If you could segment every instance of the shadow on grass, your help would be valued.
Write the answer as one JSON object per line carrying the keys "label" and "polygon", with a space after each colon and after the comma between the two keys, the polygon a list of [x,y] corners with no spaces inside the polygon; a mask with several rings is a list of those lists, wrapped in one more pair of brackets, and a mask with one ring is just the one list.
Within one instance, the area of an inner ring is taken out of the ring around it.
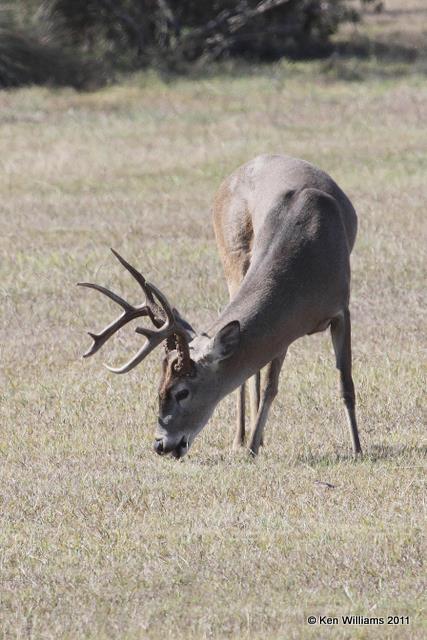
{"label": "shadow on grass", "polygon": [[417,458],[422,458],[427,456],[427,446],[423,445],[416,446],[402,445],[396,445],[392,446],[383,444],[378,445],[374,445],[369,448],[366,453],[365,458],[374,462],[382,460],[390,460],[402,458],[410,459]]}
{"label": "shadow on grass", "polygon": [[[427,456],[427,446],[422,445],[418,446],[375,444],[371,446],[365,446],[364,454],[355,458],[350,451],[332,452],[324,454],[317,454],[312,451],[289,458],[284,457],[283,461],[287,468],[293,468],[304,465],[309,467],[328,468],[340,463],[350,463],[355,465],[368,462],[375,462],[391,460],[401,460],[403,467],[405,461],[414,465],[415,461]],[[208,457],[202,457],[196,453],[190,453],[182,462],[194,463],[199,467],[218,467],[255,464],[263,459],[269,452],[268,444],[266,449],[261,448],[258,458],[253,458],[245,447],[239,452],[215,449]]]}
{"label": "shadow on grass", "polygon": [[354,462],[355,464],[362,463],[367,461],[374,462],[389,460],[394,460],[405,459],[409,462],[416,458],[426,457],[427,453],[427,447],[423,445],[417,446],[380,444],[366,447],[363,456],[354,458],[351,453],[334,453],[322,455],[317,455],[313,453],[304,454],[296,457],[295,464],[305,464],[310,466],[323,467],[331,466],[341,462]]}

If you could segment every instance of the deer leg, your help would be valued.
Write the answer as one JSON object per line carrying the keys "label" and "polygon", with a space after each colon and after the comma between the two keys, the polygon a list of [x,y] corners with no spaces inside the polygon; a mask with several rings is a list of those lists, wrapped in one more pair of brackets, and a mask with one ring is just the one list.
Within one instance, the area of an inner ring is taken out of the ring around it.
{"label": "deer leg", "polygon": [[[234,451],[239,450],[244,445],[245,439],[245,382],[236,391],[236,413],[237,420],[235,433],[232,448]],[[233,280],[228,282],[230,300],[234,294],[238,289],[240,282],[243,277],[244,272],[238,280]]]}
{"label": "deer leg", "polygon": [[240,388],[236,390],[237,422],[237,426],[233,443],[233,450],[237,450],[243,446],[245,441],[245,383],[243,383]]}
{"label": "deer leg", "polygon": [[[254,430],[260,403],[260,391],[261,371],[259,371],[249,379],[250,416],[251,418],[251,431]],[[261,440],[260,445],[263,446],[262,438]]]}
{"label": "deer leg", "polygon": [[344,401],[351,436],[353,451],[355,455],[360,454],[361,450],[355,411],[355,394],[352,376],[351,335],[351,323],[349,310],[345,309],[342,314],[333,319],[331,323],[331,334],[336,360],[336,366],[340,373],[340,380],[341,394]]}
{"label": "deer leg", "polygon": [[259,448],[263,439],[263,435],[264,427],[266,423],[270,407],[277,394],[279,376],[285,355],[271,361],[267,366],[265,381],[265,385],[263,389],[260,405],[254,426],[251,435],[251,440],[249,449],[252,456],[258,455]]}

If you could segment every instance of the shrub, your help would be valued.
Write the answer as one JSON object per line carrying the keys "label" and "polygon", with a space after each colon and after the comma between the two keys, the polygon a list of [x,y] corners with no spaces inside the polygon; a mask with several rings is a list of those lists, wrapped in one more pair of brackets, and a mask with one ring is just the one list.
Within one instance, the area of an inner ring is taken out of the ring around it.
{"label": "shrub", "polygon": [[[29,83],[69,84],[79,88],[105,77],[100,71],[100,65],[111,74],[115,70],[127,70],[155,64],[182,70],[190,63],[196,60],[236,55],[251,59],[270,60],[285,55],[304,56],[322,53],[328,48],[331,36],[343,21],[355,20],[359,17],[352,0],[169,0],[30,0],[26,2],[17,0],[13,5],[8,4],[9,25],[0,29],[0,86],[11,86]],[[365,3],[375,0],[360,0]],[[0,0],[0,19],[2,5]]]}
{"label": "shrub", "polygon": [[18,31],[0,27],[0,87],[15,87],[28,84],[48,84],[58,86],[72,86],[80,89],[93,84],[95,80],[95,74],[93,65],[85,62],[80,54],[75,51],[69,51],[58,43],[45,42],[26,31]]}

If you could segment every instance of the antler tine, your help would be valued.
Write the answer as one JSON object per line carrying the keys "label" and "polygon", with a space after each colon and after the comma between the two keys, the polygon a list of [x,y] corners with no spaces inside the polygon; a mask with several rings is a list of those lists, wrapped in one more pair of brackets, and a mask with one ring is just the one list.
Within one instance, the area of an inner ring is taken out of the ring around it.
{"label": "antler tine", "polygon": [[145,285],[147,292],[151,297],[154,303],[153,292],[161,304],[161,310],[166,314],[166,320],[168,327],[176,325],[176,320],[172,308],[167,299],[165,295],[156,287],[151,283],[145,281]]}
{"label": "antler tine", "polygon": [[131,265],[115,250],[111,248],[112,253],[118,260],[134,278],[139,284],[143,290],[147,297],[150,302],[154,302],[152,295],[148,287],[144,276]]}
{"label": "antler tine", "polygon": [[84,359],[93,355],[105,344],[105,342],[120,329],[134,319],[149,315],[148,309],[143,307],[141,308],[132,308],[125,312],[118,318],[114,320],[101,331],[100,333],[96,334],[92,332],[88,332],[88,335],[92,338],[93,342],[92,346],[83,355]]}
{"label": "antler tine", "polygon": [[84,359],[93,355],[105,344],[105,342],[120,329],[134,319],[139,317],[148,316],[148,311],[143,308],[141,309],[136,309],[125,312],[118,318],[105,327],[100,333],[96,334],[92,332],[88,332],[88,334],[93,340],[93,344],[83,355]]}
{"label": "antler tine", "polygon": [[176,322],[172,309],[166,298],[162,292],[149,282],[145,282],[146,287],[151,296],[154,294],[161,304],[163,310],[166,315],[166,319],[163,325],[155,330],[153,330],[143,327],[138,327],[135,329],[136,333],[140,334],[147,338],[147,342],[143,346],[133,358],[121,367],[116,368],[105,365],[108,370],[114,373],[119,374],[127,373],[136,366],[155,348],[170,336],[174,334],[177,329]]}
{"label": "antler tine", "polygon": [[[152,308],[146,305],[147,304],[135,307],[112,291],[102,286],[93,283],[79,282],[77,286],[81,286],[94,289],[100,292],[112,300],[117,304],[123,308],[124,312],[121,316],[109,324],[98,334],[88,332],[93,341],[92,345],[83,355],[84,358],[89,357],[97,352],[113,334],[132,320],[136,318],[148,316],[154,321],[154,314]],[[141,277],[138,280],[142,287],[141,280],[144,281],[143,289],[146,294],[149,305],[155,305],[151,291],[145,287],[145,280],[141,274],[137,274]]]}
{"label": "antler tine", "polygon": [[119,305],[126,311],[127,310],[133,309],[135,308],[122,298],[113,292],[100,285],[94,284],[92,283],[80,282],[76,285],[94,289],[102,293],[111,299]]}
{"label": "antler tine", "polygon": [[[115,368],[105,364],[104,365],[109,371],[118,374],[123,374],[128,372],[135,367],[153,350],[164,340],[164,335],[162,329],[157,333],[156,331],[144,330],[139,327],[135,330],[139,333],[143,333],[147,337],[147,341],[143,346],[131,360],[121,367]],[[153,334],[149,338],[148,334]]]}

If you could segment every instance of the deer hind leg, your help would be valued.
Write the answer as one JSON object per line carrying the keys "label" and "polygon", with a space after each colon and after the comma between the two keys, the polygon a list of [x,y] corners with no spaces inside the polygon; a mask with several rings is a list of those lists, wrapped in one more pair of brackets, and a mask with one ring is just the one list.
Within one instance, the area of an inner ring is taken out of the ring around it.
{"label": "deer hind leg", "polygon": [[352,376],[351,335],[351,323],[349,310],[345,309],[342,314],[333,319],[331,323],[331,334],[336,360],[336,366],[340,373],[340,380],[341,394],[344,401],[350,432],[354,455],[361,454],[361,449],[356,418],[355,405],[355,394]]}
{"label": "deer hind leg", "polygon": [[263,433],[271,405],[278,392],[278,384],[279,376],[285,355],[274,359],[267,365],[265,379],[265,383],[256,419],[251,435],[251,440],[249,449],[252,456],[258,455],[259,448],[263,440]]}

